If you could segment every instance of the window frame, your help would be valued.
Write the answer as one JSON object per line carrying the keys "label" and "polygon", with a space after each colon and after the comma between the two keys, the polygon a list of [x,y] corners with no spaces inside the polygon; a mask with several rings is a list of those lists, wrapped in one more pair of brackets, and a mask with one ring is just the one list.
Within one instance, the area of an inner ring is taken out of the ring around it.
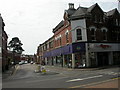
{"label": "window frame", "polygon": [[[90,28],[89,26],[90,32],[91,40],[94,41],[96,41],[96,32],[97,28],[95,26],[91,26]],[[94,35],[91,34],[92,31],[90,30],[94,30]],[[92,39],[93,38],[95,39]]]}
{"label": "window frame", "polygon": [[[77,28],[76,31],[76,39],[77,41],[81,41],[82,39],[82,29],[81,28]],[[78,31],[80,31],[80,34],[78,34]],[[81,39],[78,39],[79,38]]]}

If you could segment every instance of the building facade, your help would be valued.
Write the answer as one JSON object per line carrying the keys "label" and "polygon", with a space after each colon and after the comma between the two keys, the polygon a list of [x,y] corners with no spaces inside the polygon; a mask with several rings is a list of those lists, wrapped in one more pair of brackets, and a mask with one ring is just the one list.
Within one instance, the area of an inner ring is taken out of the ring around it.
{"label": "building facade", "polygon": [[41,63],[52,65],[60,66],[65,67],[77,68],[84,67],[94,67],[110,65],[116,64],[120,64],[120,43],[119,45],[120,39],[120,14],[117,9],[114,9],[110,11],[106,12],[105,12],[101,9],[97,3],[88,8],[79,6],[76,10],[74,7],[74,4],[72,3],[69,4],[69,9],[65,11],[63,16],[64,20],[61,21],[53,30],[54,35],[49,39],[42,44],[41,43],[38,47],[37,53],[38,61]]}
{"label": "building facade", "polygon": [[8,37],[5,31],[4,32],[4,27],[5,25],[1,16],[0,17],[0,24],[1,38],[1,49],[2,63],[2,70],[3,72],[8,69],[8,65],[7,54],[7,41]]}

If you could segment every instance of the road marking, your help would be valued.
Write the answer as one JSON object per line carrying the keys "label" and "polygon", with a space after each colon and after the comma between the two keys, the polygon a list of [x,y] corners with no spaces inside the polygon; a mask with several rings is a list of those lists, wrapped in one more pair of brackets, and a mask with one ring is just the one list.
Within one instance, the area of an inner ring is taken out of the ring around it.
{"label": "road marking", "polygon": [[80,78],[76,79],[74,79],[66,81],[67,82],[79,81],[89,79],[100,77],[104,76],[102,75],[97,75],[99,76],[94,76],[85,78],[81,78],[80,80]]}
{"label": "road marking", "polygon": [[113,78],[108,80],[97,82],[92,83],[88,84],[81,85],[70,87],[68,88],[79,88],[88,86],[97,85],[98,84],[107,82],[112,81],[118,79],[120,79],[119,77],[117,78]]}

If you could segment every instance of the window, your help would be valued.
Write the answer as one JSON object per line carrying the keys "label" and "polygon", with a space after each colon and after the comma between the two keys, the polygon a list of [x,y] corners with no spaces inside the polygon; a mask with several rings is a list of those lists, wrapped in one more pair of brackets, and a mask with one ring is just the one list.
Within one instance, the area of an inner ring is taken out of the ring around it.
{"label": "window", "polygon": [[103,40],[107,40],[107,32],[104,28],[103,33]]}
{"label": "window", "polygon": [[62,43],[61,38],[60,36],[60,47]]}
{"label": "window", "polygon": [[77,36],[77,40],[82,40],[82,34],[81,29],[77,29],[76,32]]}
{"label": "window", "polygon": [[99,18],[99,22],[102,23],[103,22],[103,18],[100,14]]}
{"label": "window", "polygon": [[107,39],[107,30],[108,32],[107,28],[102,28],[101,31],[102,29],[103,36],[103,40],[106,41]]}
{"label": "window", "polygon": [[90,27],[90,30],[91,40],[94,41],[96,40],[96,27],[92,26],[94,27]]}
{"label": "window", "polygon": [[69,34],[68,29],[65,33],[66,37],[66,43],[69,43]]}
{"label": "window", "polygon": [[118,26],[119,25],[118,20],[119,19],[115,19],[116,25]]}
{"label": "window", "polygon": [[68,43],[69,42],[68,33],[66,33],[66,43]]}
{"label": "window", "polygon": [[95,14],[93,17],[93,21],[96,22],[97,22],[97,16]]}
{"label": "window", "polygon": [[91,36],[92,40],[95,40],[95,29],[93,27],[91,30]]}

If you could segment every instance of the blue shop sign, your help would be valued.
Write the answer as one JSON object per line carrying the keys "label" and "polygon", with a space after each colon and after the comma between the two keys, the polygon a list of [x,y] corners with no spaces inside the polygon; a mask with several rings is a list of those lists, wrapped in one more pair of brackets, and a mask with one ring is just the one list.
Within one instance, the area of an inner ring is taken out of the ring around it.
{"label": "blue shop sign", "polygon": [[85,52],[85,43],[73,43],[72,46],[73,53],[80,52]]}

